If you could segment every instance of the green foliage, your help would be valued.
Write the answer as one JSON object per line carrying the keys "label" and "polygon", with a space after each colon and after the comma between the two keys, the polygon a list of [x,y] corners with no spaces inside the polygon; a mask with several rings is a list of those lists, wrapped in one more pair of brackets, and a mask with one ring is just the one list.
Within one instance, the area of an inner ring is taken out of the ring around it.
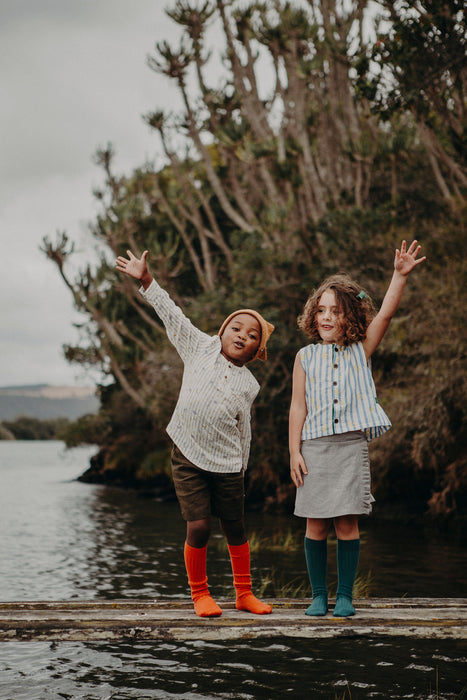
{"label": "green foliage", "polygon": [[4,421],[0,426],[3,430],[0,433],[0,439],[9,439],[8,434],[17,440],[50,440],[63,439],[59,436],[65,430],[69,423],[68,418],[59,418],[43,420],[26,416],[21,416],[11,421]]}
{"label": "green foliage", "polygon": [[465,136],[467,132],[466,105],[466,64],[467,40],[465,3],[455,0],[406,0],[402,2],[382,2],[391,20],[391,29],[387,32],[387,22],[383,23],[366,70],[361,66],[359,80],[361,94],[375,88],[373,110],[383,119],[409,112],[414,116],[419,136],[430,158],[430,167],[449,207],[455,211],[467,183],[467,151],[465,147]]}
{"label": "green foliage", "polygon": [[[114,272],[107,261],[130,248],[136,252],[150,250],[149,263],[153,275],[198,327],[213,335],[233,308],[256,307],[276,328],[268,346],[269,361],[251,366],[262,387],[253,411],[253,442],[247,480],[249,502],[271,509],[291,508],[293,493],[289,475],[287,439],[292,366],[297,349],[308,341],[298,333],[296,320],[310,291],[329,273],[345,270],[370,291],[377,305],[381,302],[391,274],[394,251],[402,239],[420,239],[429,261],[411,275],[398,315],[373,361],[379,399],[394,421],[394,430],[371,447],[377,503],[458,518],[467,499],[467,468],[459,447],[465,439],[465,323],[459,310],[465,307],[465,214],[462,200],[467,188],[463,144],[465,105],[464,74],[454,59],[461,52],[463,14],[450,3],[403,3],[386,3],[392,27],[372,45],[362,43],[362,15],[344,11],[341,3],[309,3],[307,9],[291,2],[203,4],[179,0],[170,15],[185,32],[179,50],[163,43],[149,65],[169,76],[182,94],[184,109],[179,115],[164,115],[159,106],[145,119],[158,135],[166,164],[158,171],[147,165],[126,176],[113,174],[113,147],[98,152],[96,161],[105,173],[105,185],[96,193],[101,209],[91,228],[103,254],[95,269],[86,268],[71,280],[66,267],[73,250],[65,233],[44,242],[44,252],[54,262],[86,320],[81,327],[82,343],[65,349],[68,360],[102,369],[101,410],[97,419],[85,418],[67,429],[66,442],[95,441],[101,448],[87,477],[129,485],[156,483],[169,489],[169,443],[164,431],[176,401],[183,368],[159,321],[137,293],[134,283]],[[204,29],[214,21],[225,38],[225,75],[220,86],[207,85]],[[419,80],[430,61],[438,80],[420,89]],[[261,62],[270,66],[271,79],[257,71]],[[453,38],[448,58],[438,50]]]}
{"label": "green foliage", "polygon": [[442,109],[445,117],[452,110],[457,99],[456,91],[463,90],[463,75],[467,45],[465,4],[459,0],[406,0],[400,3],[382,2],[389,12],[392,25],[390,31],[382,33],[375,44],[373,58],[390,72],[396,83],[385,99],[389,110],[398,111],[402,105],[410,109],[414,109],[428,119],[432,118],[432,110]]}
{"label": "green foliage", "polygon": [[93,414],[87,414],[63,426],[57,433],[57,438],[64,441],[67,447],[70,448],[82,445],[102,445],[109,430],[108,420],[102,413],[97,415]]}

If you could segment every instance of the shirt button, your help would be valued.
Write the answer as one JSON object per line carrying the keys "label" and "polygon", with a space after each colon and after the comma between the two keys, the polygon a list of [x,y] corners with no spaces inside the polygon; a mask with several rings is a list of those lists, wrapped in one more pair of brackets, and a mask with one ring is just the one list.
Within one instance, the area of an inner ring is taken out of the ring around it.
{"label": "shirt button", "polygon": [[334,399],[334,403],[337,404],[338,403],[338,399]]}
{"label": "shirt button", "polygon": [[333,381],[333,386],[337,386],[337,381]]}
{"label": "shirt button", "polygon": [[334,364],[334,368],[338,368],[338,364]]}
{"label": "shirt button", "polygon": [[335,424],[336,422],[336,424],[340,421],[336,418],[334,421]]}

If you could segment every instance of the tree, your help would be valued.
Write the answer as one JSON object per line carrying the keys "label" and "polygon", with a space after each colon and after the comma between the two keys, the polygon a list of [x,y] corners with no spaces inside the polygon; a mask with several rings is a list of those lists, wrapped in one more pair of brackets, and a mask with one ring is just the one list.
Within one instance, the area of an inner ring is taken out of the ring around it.
{"label": "tree", "polygon": [[[384,118],[407,109],[414,116],[419,137],[426,150],[431,168],[443,197],[451,208],[458,209],[467,183],[467,150],[465,146],[467,133],[467,67],[466,63],[467,41],[465,4],[457,0],[406,0],[397,2],[381,2],[387,12],[373,51],[373,58],[379,67],[379,88],[378,108]],[[390,19],[391,25],[389,32],[385,29],[386,18]]]}
{"label": "tree", "polygon": [[[151,250],[150,264],[155,276],[198,327],[213,334],[233,308],[256,307],[276,326],[268,362],[254,370],[262,386],[253,417],[256,427],[248,494],[262,503],[289,501],[292,495],[288,477],[287,418],[294,354],[306,339],[298,337],[296,318],[311,288],[327,274],[343,269],[364,282],[377,301],[383,299],[393,248],[403,239],[424,236],[426,247],[438,250],[431,268],[440,278],[426,290],[420,282],[411,284],[394,331],[377,358],[383,394],[397,413],[402,451],[392,441],[375,448],[376,485],[388,498],[401,499],[392,477],[403,469],[409,483],[419,485],[421,508],[448,482],[453,493],[464,493],[447,475],[451,463],[439,444],[433,464],[425,470],[422,463],[433,435],[427,424],[450,418],[445,440],[452,447],[466,428],[453,418],[462,403],[458,393],[448,391],[453,366],[464,366],[462,343],[448,348],[435,320],[443,309],[445,270],[461,299],[462,262],[452,254],[465,232],[458,205],[446,214],[444,195],[420,136],[420,113],[394,101],[373,68],[384,50],[365,38],[364,27],[371,19],[366,1],[253,2],[176,0],[168,14],[185,30],[178,49],[161,42],[147,62],[176,85],[185,106],[179,115],[167,115],[158,109],[144,118],[158,134],[166,163],[157,171],[147,165],[124,177],[113,172],[113,148],[100,150],[95,159],[106,175],[104,185],[96,194],[102,209],[91,229],[103,252],[96,269],[86,268],[72,280],[65,267],[74,249],[65,233],[44,242],[43,250],[56,265],[74,300],[87,319],[82,328],[84,343],[65,349],[68,360],[100,367],[105,378],[101,389],[102,449],[93,471],[123,481],[148,480],[153,472],[167,473],[168,443],[164,431],[177,396],[182,367],[159,322],[128,279],[118,278],[107,260],[131,250]],[[208,33],[213,26],[224,36],[224,72],[217,87],[207,83]],[[434,390],[433,413],[411,406],[407,367],[414,362],[422,404]],[[448,327],[459,334],[459,320],[450,306]],[[452,192],[463,190],[462,180],[450,178]],[[409,99],[409,84],[400,79],[398,90]],[[430,322],[413,310],[429,307]],[[408,447],[416,437],[420,448],[417,457]],[[457,463],[456,475],[467,475],[467,465]],[[449,246],[441,247],[442,233],[449,236]],[[435,390],[429,380],[434,373],[439,380]]]}

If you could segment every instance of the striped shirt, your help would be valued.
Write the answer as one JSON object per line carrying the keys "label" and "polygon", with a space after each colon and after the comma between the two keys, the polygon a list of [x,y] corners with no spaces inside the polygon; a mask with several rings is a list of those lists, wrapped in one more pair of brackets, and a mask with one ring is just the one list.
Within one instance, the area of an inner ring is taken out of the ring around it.
{"label": "striped shirt", "polygon": [[246,469],[249,455],[251,438],[250,415],[251,407],[260,387],[253,375],[245,366],[237,366],[221,355],[221,341],[219,336],[210,336],[197,329],[161,287],[154,280],[146,291],[141,287],[140,292],[153,307],[165,326],[168,338],[177,350],[184,364],[183,380],[177,404],[166,431],[186,458],[201,469],[212,472],[233,473]]}
{"label": "striped shirt", "polygon": [[311,344],[301,349],[298,354],[302,366],[306,374],[306,386],[305,391],[307,407],[307,414],[302,431],[302,441],[362,429],[368,441],[383,434],[391,427],[390,420],[378,402],[370,364],[367,362],[362,342],[343,347],[333,344]]}

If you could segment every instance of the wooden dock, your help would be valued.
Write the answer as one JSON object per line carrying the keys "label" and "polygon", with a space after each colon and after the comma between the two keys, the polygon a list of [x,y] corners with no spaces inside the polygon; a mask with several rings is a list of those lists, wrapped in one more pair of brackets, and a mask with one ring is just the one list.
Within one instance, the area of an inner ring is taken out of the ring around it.
{"label": "wooden dock", "polygon": [[403,598],[399,599],[356,599],[354,603],[358,614],[350,618],[334,618],[331,613],[334,601],[330,601],[331,612],[324,617],[314,618],[303,614],[309,601],[298,599],[268,600],[273,606],[273,614],[260,616],[236,610],[232,601],[218,601],[223,609],[223,616],[216,618],[198,618],[194,613],[190,600],[158,599],[154,601],[119,600],[115,601],[52,601],[0,602],[0,641],[64,641],[151,640],[156,641],[213,640],[241,640],[257,638],[290,637],[315,639],[337,637],[392,636],[440,639],[467,639],[467,599],[447,599]]}

